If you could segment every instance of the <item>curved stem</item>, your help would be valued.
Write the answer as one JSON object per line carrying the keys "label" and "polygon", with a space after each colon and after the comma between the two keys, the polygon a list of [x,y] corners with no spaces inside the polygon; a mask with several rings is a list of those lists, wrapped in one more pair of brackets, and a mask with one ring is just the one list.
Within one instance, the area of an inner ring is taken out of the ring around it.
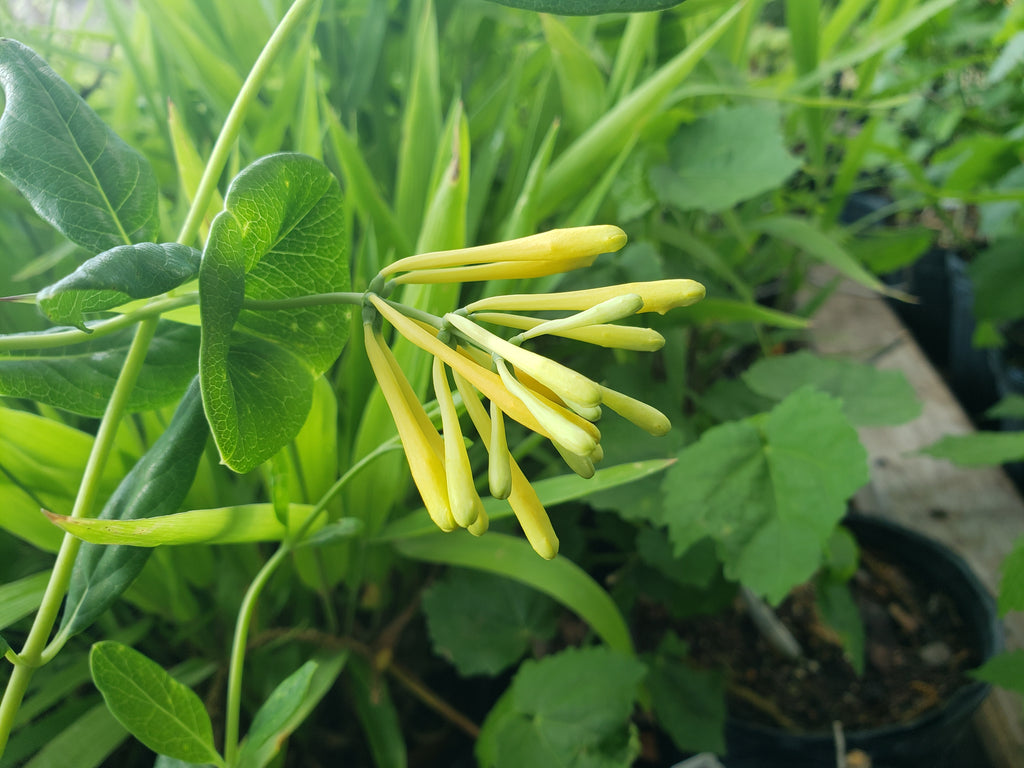
{"label": "curved stem", "polygon": [[308,8],[319,0],[295,0],[264,47],[245,80],[226,119],[206,165],[191,207],[177,239],[178,243],[189,244],[196,238],[201,223],[220,176],[226,164],[233,146],[242,128],[249,106],[258,94],[273,62]]}
{"label": "curved stem", "polygon": [[74,329],[52,332],[31,332],[0,336],[0,352],[47,349],[60,347],[92,341],[150,318],[155,318],[169,311],[198,303],[198,293],[189,293],[184,295],[156,300],[137,310],[89,325],[87,330]]}
{"label": "curved stem", "polygon": [[[21,663],[14,668],[0,705],[0,755],[4,750],[15,717],[35,668],[41,665],[46,644],[52,630],[69,583],[75,558],[82,541],[69,534],[65,534],[39,609],[19,657]],[[128,401],[156,328],[157,318],[150,318],[140,323],[94,440],[71,515],[74,519],[92,515],[99,490],[100,479]]]}
{"label": "curved stem", "polygon": [[360,305],[363,301],[365,294],[352,292],[335,292],[320,294],[312,294],[273,300],[244,299],[242,307],[249,310],[262,311],[281,310],[323,305],[338,304]]}

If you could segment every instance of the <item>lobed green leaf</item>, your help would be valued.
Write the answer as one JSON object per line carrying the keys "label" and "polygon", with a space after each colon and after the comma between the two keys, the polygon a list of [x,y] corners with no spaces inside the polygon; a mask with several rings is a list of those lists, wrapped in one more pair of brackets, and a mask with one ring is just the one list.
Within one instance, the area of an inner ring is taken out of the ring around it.
{"label": "lobed green leaf", "polygon": [[796,585],[808,579],[821,564],[824,549],[845,511],[848,498],[868,480],[866,453],[836,398],[806,387],[789,396],[767,414],[720,425],[706,431],[698,442],[681,450],[676,464],[664,475],[665,521],[678,555],[706,536],[716,540],[726,575],[777,603]]}
{"label": "lobed green leaf", "polygon": [[349,284],[344,218],[339,184],[322,163],[300,154],[276,154],[257,161],[236,176],[228,192],[224,211],[214,220],[199,274],[202,323],[200,378],[206,415],[224,463],[239,473],[250,471],[274,454],[300,431],[311,405],[313,379],[333,363],[343,349],[348,333],[348,308],[337,304],[263,311],[242,310],[243,299],[270,300],[347,290]]}
{"label": "lobed green leaf", "polygon": [[1024,459],[1024,432],[979,432],[963,435],[947,435],[920,452],[938,458],[946,459],[957,465],[968,467],[992,466]]}
{"label": "lobed green leaf", "polygon": [[142,155],[123,142],[64,80],[59,77],[36,53],[14,40],[0,38],[0,83],[7,101],[0,119],[0,171],[21,191],[40,215],[72,241],[97,254],[121,245],[154,240],[158,229],[157,184],[151,168]]}

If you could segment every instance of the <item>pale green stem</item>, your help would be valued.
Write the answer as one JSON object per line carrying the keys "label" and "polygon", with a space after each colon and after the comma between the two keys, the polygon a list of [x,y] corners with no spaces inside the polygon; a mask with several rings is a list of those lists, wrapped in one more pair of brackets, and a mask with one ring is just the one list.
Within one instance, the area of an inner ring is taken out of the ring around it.
{"label": "pale green stem", "polygon": [[[4,750],[16,715],[35,669],[43,662],[44,651],[69,583],[75,558],[82,541],[69,534],[65,534],[39,609],[6,689],[0,705],[0,755]],[[91,516],[99,491],[100,479],[128,401],[156,328],[157,318],[150,318],[140,323],[95,437],[71,515],[74,519]]]}
{"label": "pale green stem", "polygon": [[198,293],[190,293],[185,295],[157,300],[135,311],[127,313],[89,325],[87,330],[73,329],[48,333],[38,333],[34,332],[0,336],[0,352],[49,349],[88,342],[138,323],[143,320],[156,317],[172,310],[198,303]]}
{"label": "pale green stem", "polygon": [[334,304],[360,305],[364,299],[364,294],[352,292],[333,292],[335,293],[312,294],[273,300],[244,299],[242,308],[258,311],[282,310]]}
{"label": "pale green stem", "polygon": [[248,589],[239,610],[230,658],[226,713],[224,755],[229,768],[235,764],[238,748],[242,682],[247,641],[253,613],[260,594],[274,572],[291,550],[302,541],[312,524],[325,510],[329,502],[340,492],[353,476],[377,457],[400,447],[399,439],[395,437],[385,442],[350,468],[321,498],[301,527],[288,537],[262,567]]}

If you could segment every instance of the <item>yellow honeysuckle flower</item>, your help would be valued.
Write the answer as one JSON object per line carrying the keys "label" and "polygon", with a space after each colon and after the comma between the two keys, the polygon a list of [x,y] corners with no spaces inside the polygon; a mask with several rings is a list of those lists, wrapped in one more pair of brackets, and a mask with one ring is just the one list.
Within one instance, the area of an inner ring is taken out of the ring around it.
{"label": "yellow honeysuckle flower", "polygon": [[[511,489],[508,499],[510,505],[519,522],[528,541],[536,552],[545,559],[552,559],[557,555],[559,543],[546,511],[532,486],[522,472],[515,460],[509,457],[509,464],[511,479]],[[476,391],[458,372],[453,372],[456,385],[461,394],[468,413],[478,433],[482,437],[491,433],[491,422],[480,401]]]}
{"label": "yellow honeysuckle flower", "polygon": [[511,458],[508,448],[504,425],[504,417],[498,405],[491,400],[490,405],[490,413],[491,427],[488,444],[488,481],[490,493],[494,498],[503,499],[507,498],[511,491],[511,479],[510,462]]}
{"label": "yellow honeysuckle flower", "polygon": [[600,391],[596,383],[575,371],[547,358],[512,344],[482,328],[467,318],[450,312],[444,317],[445,322],[453,326],[467,338],[489,352],[495,354],[511,363],[517,368],[526,372],[564,399],[580,403],[588,407],[597,405],[600,401]]}
{"label": "yellow honeysuckle flower", "polygon": [[602,402],[617,413],[654,436],[661,436],[667,433],[671,428],[671,423],[665,415],[655,408],[643,402],[611,389],[601,386]]}
{"label": "yellow honeysuckle flower", "polygon": [[396,284],[417,284],[458,283],[505,279],[523,279],[547,276],[590,266],[596,258],[596,255],[583,258],[569,260],[527,261],[507,261],[442,269],[426,269],[405,273],[393,279]]}
{"label": "yellow honeysuckle flower", "polygon": [[[469,265],[491,265],[510,262],[534,262],[534,269],[544,264],[562,267],[542,274],[552,274],[588,264],[598,255],[619,250],[626,243],[626,235],[620,228],[609,225],[592,226],[554,230],[510,241],[467,248],[414,255],[394,262],[383,269],[380,274],[386,278],[401,272],[465,267]],[[446,282],[461,282],[465,279],[453,273]],[[471,279],[492,279],[488,276],[476,276]],[[526,277],[526,273],[507,275]],[[483,275],[485,271],[481,270],[476,274]]]}
{"label": "yellow honeysuckle flower", "polygon": [[[645,352],[657,351],[665,345],[665,339],[661,334],[651,328],[608,324],[595,324],[584,327],[565,329],[561,328],[545,329],[543,333],[580,341],[598,346]],[[514,314],[494,312],[478,312],[471,315],[474,321],[503,326],[520,330],[529,330],[551,322],[543,319]]]}
{"label": "yellow honeysuckle flower", "polygon": [[639,312],[657,312],[664,315],[670,309],[691,305],[704,297],[706,290],[701,283],[687,279],[672,279],[647,282],[637,282],[599,288],[548,294],[522,294],[488,297],[469,304],[464,309],[470,313],[486,310],[526,311],[549,310],[586,310],[612,298],[626,294],[637,294],[644,300]]}
{"label": "yellow honeysuckle flower", "polygon": [[435,394],[441,413],[443,430],[444,460],[450,509],[455,520],[461,527],[469,527],[475,522],[482,507],[482,503],[475,489],[471,467],[459,424],[459,419],[442,361],[435,356],[432,367],[432,375]]}
{"label": "yellow honeysuckle flower", "polygon": [[532,328],[519,335],[526,340],[542,335],[616,321],[637,313],[643,307],[644,301],[638,294],[623,294],[604,301],[590,308],[567,317],[548,321]]}
{"label": "yellow honeysuckle flower", "polygon": [[[364,340],[368,359],[393,417],[408,461],[414,482],[432,519],[444,531],[451,531],[457,526],[449,505],[445,468],[437,449],[441,439],[431,424],[429,432],[423,429],[423,421],[430,423],[418,400],[408,398],[403,390],[402,381],[408,386],[403,375],[396,374],[397,364],[385,343],[369,324],[364,324]],[[436,440],[432,445],[431,432]]]}

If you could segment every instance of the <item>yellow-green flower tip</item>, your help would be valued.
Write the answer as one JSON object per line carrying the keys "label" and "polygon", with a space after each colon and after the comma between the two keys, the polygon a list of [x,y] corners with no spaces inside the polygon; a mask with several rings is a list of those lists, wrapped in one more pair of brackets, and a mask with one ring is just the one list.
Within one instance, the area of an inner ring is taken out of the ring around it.
{"label": "yellow-green flower tip", "polygon": [[596,255],[618,251],[626,244],[627,236],[623,230],[613,225],[595,225],[590,226],[552,230],[546,234],[550,239],[551,253],[564,258],[578,258],[590,255]]}
{"label": "yellow-green flower tip", "polygon": [[602,387],[602,403],[637,426],[655,436],[661,436],[668,433],[672,427],[668,418],[657,409],[643,402],[606,387]]}
{"label": "yellow-green flower tip", "polygon": [[645,291],[639,292],[644,302],[641,312],[656,312],[663,315],[671,309],[692,305],[705,297],[706,289],[704,285],[696,281],[688,279],[672,279],[632,285],[644,287]]}
{"label": "yellow-green flower tip", "polygon": [[483,535],[488,530],[489,524],[489,518],[481,503],[478,516],[474,522],[466,528],[473,535],[478,537]]}

